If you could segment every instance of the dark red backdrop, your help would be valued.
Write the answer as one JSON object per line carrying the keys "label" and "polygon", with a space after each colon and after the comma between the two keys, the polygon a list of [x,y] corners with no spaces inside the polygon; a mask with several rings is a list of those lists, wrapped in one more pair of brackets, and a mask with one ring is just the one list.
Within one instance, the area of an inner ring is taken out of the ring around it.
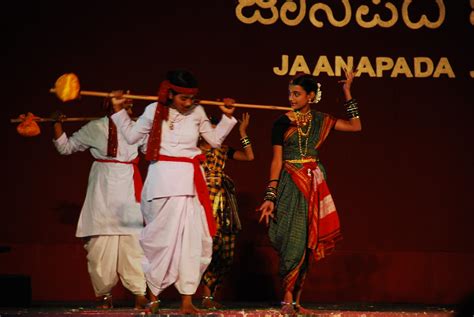
{"label": "dark red backdrop", "polygon": [[[319,56],[368,57],[373,61],[378,57],[405,58],[410,64],[415,56],[427,56],[436,62],[442,57],[448,58],[456,77],[422,78],[390,77],[388,72],[378,79],[364,74],[355,80],[352,93],[359,100],[364,130],[357,134],[332,132],[320,155],[328,171],[328,181],[340,215],[344,238],[334,255],[314,265],[306,285],[305,300],[319,302],[402,302],[448,304],[457,302],[474,290],[474,260],[472,191],[473,161],[471,126],[473,120],[472,79],[469,72],[474,70],[473,25],[468,21],[472,11],[467,0],[446,2],[446,18],[440,28],[411,30],[400,22],[390,28],[362,28],[353,21],[342,28],[331,26],[323,15],[317,16],[326,23],[322,29],[313,26],[307,17],[297,26],[289,26],[280,21],[270,25],[242,23],[236,16],[237,1],[139,1],[125,5],[107,1],[75,3],[75,7],[66,7],[61,3],[26,1],[4,12],[4,99],[2,117],[5,181],[2,193],[4,205],[0,214],[0,245],[12,249],[0,254],[0,274],[31,275],[33,301],[63,301],[88,300],[93,298],[81,241],[74,237],[75,227],[85,192],[91,159],[87,152],[65,157],[57,154],[51,142],[52,132],[49,124],[41,124],[42,135],[32,138],[19,136],[9,120],[29,111],[45,117],[58,108],[70,116],[100,116],[100,98],[90,97],[64,104],[48,92],[61,73],[74,72],[79,76],[82,89],[104,91],[125,87],[138,94],[153,95],[167,70],[180,66],[192,70],[199,78],[201,99],[214,99],[229,96],[243,102],[286,106],[288,76],[275,76],[272,68],[281,64],[281,55],[303,55],[312,71]],[[257,155],[254,162],[228,162],[227,172],[235,179],[244,229],[238,238],[235,263],[222,291],[222,299],[245,301],[278,300],[277,257],[269,245],[264,226],[257,224],[256,207],[260,204],[267,179],[271,155],[270,132],[272,123],[282,111],[249,110],[251,121],[249,132]],[[342,91],[337,82],[338,78],[323,73],[320,77],[324,97],[317,107],[336,116],[344,116]],[[437,18],[435,1],[417,1],[415,5],[433,21]],[[238,133],[233,131],[226,143],[239,147]],[[120,287],[115,290],[116,297],[128,299],[129,295]],[[363,3],[372,6],[373,12],[385,12],[368,1],[358,1],[354,8]],[[138,115],[148,103],[137,101],[134,109]],[[70,134],[81,127],[79,122],[65,126]],[[176,290],[169,288],[164,297],[177,298]],[[401,9],[403,1],[390,1]],[[207,111],[212,115],[217,109],[208,106]],[[146,163],[142,162],[142,172],[146,174]],[[307,0],[308,7],[317,1]]]}

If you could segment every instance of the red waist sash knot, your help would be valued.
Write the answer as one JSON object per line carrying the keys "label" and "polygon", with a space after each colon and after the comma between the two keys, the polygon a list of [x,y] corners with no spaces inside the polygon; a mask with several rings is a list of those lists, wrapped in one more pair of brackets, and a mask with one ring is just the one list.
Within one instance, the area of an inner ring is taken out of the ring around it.
{"label": "red waist sash knot", "polygon": [[210,199],[210,195],[208,189],[206,181],[202,172],[201,173],[200,165],[205,159],[205,155],[203,154],[198,155],[192,158],[184,157],[175,157],[163,155],[160,154],[158,160],[159,161],[184,162],[193,164],[194,170],[194,180],[198,198],[205,211],[208,226],[211,237],[213,237],[216,233],[216,224],[212,212],[212,208]]}

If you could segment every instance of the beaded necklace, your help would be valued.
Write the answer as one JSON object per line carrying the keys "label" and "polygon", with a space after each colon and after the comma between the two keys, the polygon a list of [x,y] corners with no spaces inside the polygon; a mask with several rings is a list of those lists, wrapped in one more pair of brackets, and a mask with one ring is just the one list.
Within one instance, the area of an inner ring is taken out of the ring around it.
{"label": "beaded necklace", "polygon": [[177,111],[178,112],[173,115],[170,113],[168,120],[168,125],[170,130],[174,130],[175,126],[175,124],[183,120],[184,118],[184,116],[182,115]]}

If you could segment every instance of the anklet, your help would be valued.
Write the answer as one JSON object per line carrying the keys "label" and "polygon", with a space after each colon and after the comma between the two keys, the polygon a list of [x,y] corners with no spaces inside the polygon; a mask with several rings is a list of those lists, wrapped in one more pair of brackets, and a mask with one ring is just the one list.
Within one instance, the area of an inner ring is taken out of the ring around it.
{"label": "anklet", "polygon": [[146,308],[150,310],[150,313],[155,314],[157,314],[159,311],[160,307],[160,300],[158,299],[154,301],[152,301],[146,304]]}
{"label": "anklet", "polygon": [[146,305],[147,307],[151,307],[155,305],[155,304],[159,304],[161,302],[158,298],[157,300],[148,302]]}

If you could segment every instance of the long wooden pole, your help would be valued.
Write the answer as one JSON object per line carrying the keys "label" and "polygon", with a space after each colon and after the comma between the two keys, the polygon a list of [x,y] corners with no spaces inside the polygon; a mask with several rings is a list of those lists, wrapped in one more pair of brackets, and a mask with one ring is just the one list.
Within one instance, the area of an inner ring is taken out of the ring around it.
{"label": "long wooden pole", "polygon": [[[72,122],[89,121],[101,118],[99,117],[74,117],[70,118],[65,118],[60,122]],[[38,122],[52,122],[57,121],[57,120],[50,118],[42,118],[38,117],[34,119],[33,120],[33,121]],[[25,121],[24,119],[14,118],[16,119],[10,119],[10,122],[13,123],[19,123]]]}
{"label": "long wooden pole", "polygon": [[[271,105],[267,105],[249,104],[236,103],[232,106],[242,108],[249,108],[271,110],[287,110],[285,111],[293,110],[289,107],[275,106]],[[157,101],[159,97],[155,96],[139,95],[127,94],[123,94],[123,98],[142,100]],[[92,91],[87,91],[82,90],[78,93],[81,95],[88,96],[109,97],[113,97],[111,93]],[[224,105],[224,103],[219,101],[199,100],[199,104],[206,105],[213,105],[217,106]],[[56,93],[56,89],[52,88],[50,90],[51,93]]]}
{"label": "long wooden pole", "polygon": [[[69,118],[67,117],[59,121],[64,122],[73,122],[90,121],[102,118],[103,117],[73,117]],[[33,119],[33,121],[38,122],[53,122],[57,121],[57,120],[50,118],[45,118],[37,117]],[[12,123],[20,123],[26,120],[24,119],[16,118],[14,119],[10,119],[11,124]],[[133,117],[130,119],[135,120],[139,119],[137,118],[139,117]]]}

